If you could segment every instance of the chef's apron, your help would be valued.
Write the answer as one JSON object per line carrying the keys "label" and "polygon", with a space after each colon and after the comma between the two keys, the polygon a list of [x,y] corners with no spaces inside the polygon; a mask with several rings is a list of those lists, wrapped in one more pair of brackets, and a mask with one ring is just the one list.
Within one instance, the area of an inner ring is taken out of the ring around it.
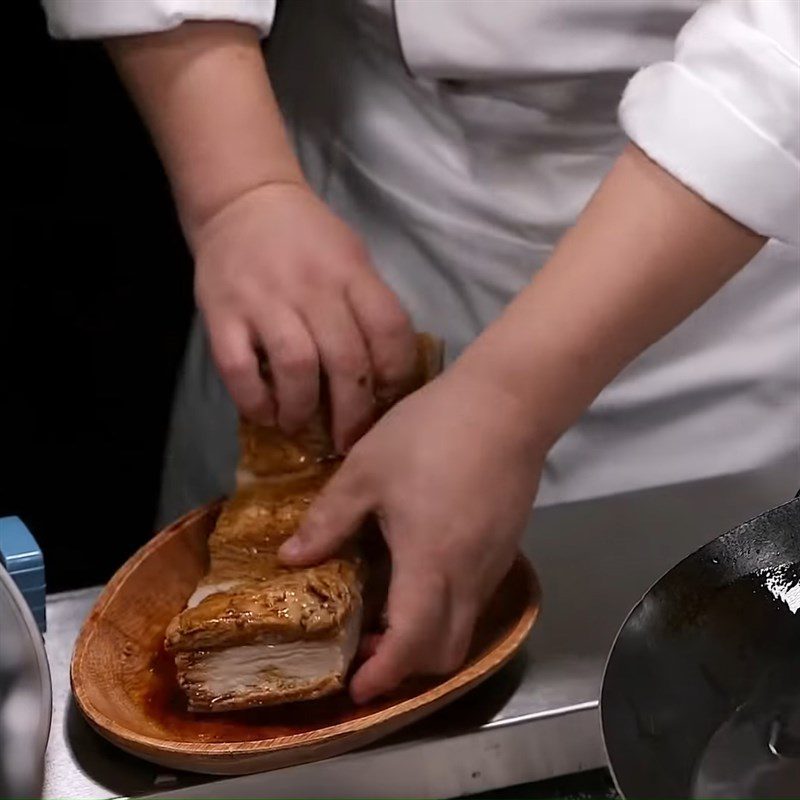
{"label": "chef's apron", "polygon": [[[562,233],[573,223],[626,143],[616,117],[621,91],[638,67],[671,57],[675,35],[698,4],[695,0],[605,0],[591,5],[577,0],[525,5],[528,22],[521,31],[508,24],[502,36],[492,36],[512,3],[451,4],[452,24],[421,28],[414,3],[385,0],[307,0],[282,4],[269,44],[270,71],[305,172],[317,192],[366,239],[374,264],[411,312],[416,327],[444,337],[450,360],[467,346],[544,264]],[[775,489],[775,502],[800,475],[800,273],[797,250],[773,241],[705,306],[626,369],[557,444],[547,460],[537,503],[550,504],[651,487],[767,470],[785,477]],[[163,481],[161,522],[230,490],[236,456],[235,411],[212,364],[202,325],[195,319],[177,393]]]}

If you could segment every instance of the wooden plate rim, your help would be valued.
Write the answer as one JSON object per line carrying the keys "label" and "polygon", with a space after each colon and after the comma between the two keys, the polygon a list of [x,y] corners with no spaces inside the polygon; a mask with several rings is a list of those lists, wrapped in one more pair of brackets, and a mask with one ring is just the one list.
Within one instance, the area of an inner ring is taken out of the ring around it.
{"label": "wooden plate rim", "polygon": [[516,624],[501,641],[472,664],[437,686],[423,693],[362,717],[323,728],[279,737],[241,742],[173,742],[136,733],[114,721],[96,708],[88,698],[80,685],[76,686],[76,677],[97,627],[96,622],[124,585],[130,573],[155,549],[190,523],[217,510],[223,501],[217,500],[189,512],[157,534],[128,559],[114,575],[99,596],[84,623],[75,644],[70,671],[72,692],[81,710],[98,731],[124,743],[130,743],[167,753],[231,756],[277,751],[316,745],[365,730],[391,710],[393,718],[400,719],[419,708],[430,705],[450,694],[465,689],[480,679],[488,678],[508,661],[529,633],[538,616],[541,592],[537,575],[530,561],[520,552],[516,560],[524,569],[529,602]]}

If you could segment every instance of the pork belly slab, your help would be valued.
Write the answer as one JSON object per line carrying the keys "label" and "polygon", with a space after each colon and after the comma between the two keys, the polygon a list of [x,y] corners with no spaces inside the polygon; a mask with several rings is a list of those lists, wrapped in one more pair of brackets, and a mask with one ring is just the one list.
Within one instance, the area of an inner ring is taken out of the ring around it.
{"label": "pork belly slab", "polygon": [[[208,541],[210,568],[189,599],[186,608],[168,624],[164,646],[175,658],[178,681],[186,696],[190,710],[207,712],[234,710],[318,698],[343,689],[362,629],[366,567],[356,545],[332,559],[308,569],[289,569],[280,564],[277,555],[280,545],[296,531],[308,507],[338,466],[325,419],[324,407],[306,430],[291,438],[274,428],[264,428],[242,420],[239,433],[240,449],[236,492],[225,504]],[[412,380],[399,394],[375,398],[380,413],[428,380],[441,368],[441,348],[430,336],[418,336],[418,363]]]}

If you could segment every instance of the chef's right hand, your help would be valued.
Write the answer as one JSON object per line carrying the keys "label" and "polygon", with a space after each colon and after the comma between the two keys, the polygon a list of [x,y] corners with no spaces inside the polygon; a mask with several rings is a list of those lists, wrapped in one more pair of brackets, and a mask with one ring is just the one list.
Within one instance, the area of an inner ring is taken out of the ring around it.
{"label": "chef's right hand", "polygon": [[[196,260],[195,295],[206,324],[216,365],[242,414],[265,425],[278,423],[289,434],[309,420],[319,401],[321,369],[328,376],[332,407],[334,443],[341,452],[348,449],[372,421],[374,383],[390,386],[405,379],[414,364],[415,342],[409,319],[395,294],[380,279],[358,237],[304,184],[280,183],[257,187],[230,201],[190,236]],[[268,356],[271,379],[269,387],[259,375],[259,351]]]}

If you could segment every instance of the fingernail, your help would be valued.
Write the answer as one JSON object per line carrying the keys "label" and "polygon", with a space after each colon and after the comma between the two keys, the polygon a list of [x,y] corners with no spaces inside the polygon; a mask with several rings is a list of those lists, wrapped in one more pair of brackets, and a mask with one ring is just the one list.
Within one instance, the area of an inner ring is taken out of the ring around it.
{"label": "fingernail", "polygon": [[278,552],[279,558],[290,560],[293,560],[301,556],[303,547],[302,546],[302,542],[296,537],[292,537],[281,545]]}

